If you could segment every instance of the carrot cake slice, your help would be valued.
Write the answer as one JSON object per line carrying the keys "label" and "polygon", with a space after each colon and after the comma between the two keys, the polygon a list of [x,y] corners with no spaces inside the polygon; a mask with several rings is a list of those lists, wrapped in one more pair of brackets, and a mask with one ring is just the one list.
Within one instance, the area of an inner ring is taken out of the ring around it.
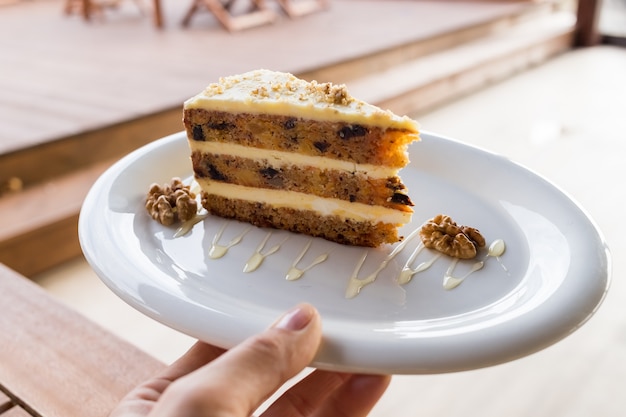
{"label": "carrot cake slice", "polygon": [[408,162],[407,145],[419,139],[417,122],[405,116],[401,117],[351,97],[345,86],[301,80],[291,74],[264,70],[257,70],[243,74],[221,78],[184,104],[184,123],[188,137],[195,178],[202,190],[202,204],[211,214],[246,222],[262,227],[272,227],[310,235],[345,244],[373,247],[399,241],[398,228],[411,220],[413,204],[398,174]]}

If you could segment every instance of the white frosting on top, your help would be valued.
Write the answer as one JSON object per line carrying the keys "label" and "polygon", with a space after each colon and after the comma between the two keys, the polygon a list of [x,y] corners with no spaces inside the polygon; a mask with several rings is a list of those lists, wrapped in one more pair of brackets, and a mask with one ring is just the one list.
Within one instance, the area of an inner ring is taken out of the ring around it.
{"label": "white frosting on top", "polygon": [[211,84],[201,93],[186,101],[184,105],[185,109],[197,108],[240,113],[264,113],[278,115],[285,115],[307,119],[341,121],[352,123],[399,129],[414,133],[418,133],[419,127],[417,122],[405,116],[401,117],[390,112],[356,99],[349,95],[345,85],[335,85],[328,83],[309,82],[299,79],[292,74],[265,70],[255,70],[244,74],[220,78],[219,82]]}

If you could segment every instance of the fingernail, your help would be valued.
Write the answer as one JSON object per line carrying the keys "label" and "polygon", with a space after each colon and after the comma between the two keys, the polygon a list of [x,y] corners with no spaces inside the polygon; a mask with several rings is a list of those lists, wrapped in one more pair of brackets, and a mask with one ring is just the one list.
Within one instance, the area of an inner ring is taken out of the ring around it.
{"label": "fingernail", "polygon": [[277,328],[293,331],[302,330],[310,323],[314,313],[313,307],[306,305],[300,305],[285,313],[278,321],[274,327]]}

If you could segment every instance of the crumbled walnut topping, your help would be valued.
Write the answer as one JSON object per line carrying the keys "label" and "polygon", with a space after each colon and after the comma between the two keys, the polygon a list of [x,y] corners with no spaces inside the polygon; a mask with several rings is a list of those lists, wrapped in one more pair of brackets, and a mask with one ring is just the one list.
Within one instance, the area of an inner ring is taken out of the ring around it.
{"label": "crumbled walnut topping", "polygon": [[302,102],[309,102],[313,105],[324,107],[363,105],[352,97],[344,84],[336,85],[329,82],[323,83],[313,80],[309,82],[297,78],[291,74],[279,73],[274,73],[270,71],[259,70],[236,76],[221,77],[217,83],[210,84],[203,93],[208,98],[221,96],[226,100],[236,99],[247,96],[255,102],[270,101],[283,101],[296,100]]}
{"label": "crumbled walnut topping", "polygon": [[163,186],[155,183],[151,185],[147,196],[145,205],[146,209],[153,219],[164,225],[171,225],[177,221],[186,221],[192,219],[197,212],[198,208],[195,194],[191,191],[189,186],[184,185],[179,178],[173,178],[170,183]]}
{"label": "crumbled walnut topping", "polygon": [[261,86],[251,91],[251,95],[256,96],[262,97],[263,98],[267,98],[269,97],[269,93],[266,87],[265,86]]}
{"label": "crumbled walnut topping", "polygon": [[211,84],[206,88],[205,93],[208,96],[214,96],[219,95],[224,93],[224,88],[221,84],[213,83],[215,84]]}
{"label": "crumbled walnut topping", "polygon": [[349,96],[346,85],[332,85],[329,90],[328,95],[332,100],[333,103],[338,104],[346,105],[354,99]]}
{"label": "crumbled walnut topping", "polygon": [[465,226],[459,226],[447,215],[440,214],[425,223],[420,231],[420,235],[425,247],[437,250],[449,256],[464,259],[471,259],[476,256],[478,248],[485,246],[485,239],[477,229]]}
{"label": "crumbled walnut topping", "polygon": [[332,104],[341,105],[349,105],[354,99],[349,94],[346,85],[335,85],[331,83],[319,83],[313,79],[306,87],[307,92],[312,95],[318,96],[319,100]]}

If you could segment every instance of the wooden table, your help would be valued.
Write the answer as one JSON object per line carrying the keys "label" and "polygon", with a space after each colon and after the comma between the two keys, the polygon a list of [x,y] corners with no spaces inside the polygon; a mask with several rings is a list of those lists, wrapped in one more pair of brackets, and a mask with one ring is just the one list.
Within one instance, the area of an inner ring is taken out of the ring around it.
{"label": "wooden table", "polygon": [[165,365],[58,302],[33,282],[0,264],[0,417],[36,416],[41,417],[106,417],[109,412],[126,393],[140,382],[148,378]]}

